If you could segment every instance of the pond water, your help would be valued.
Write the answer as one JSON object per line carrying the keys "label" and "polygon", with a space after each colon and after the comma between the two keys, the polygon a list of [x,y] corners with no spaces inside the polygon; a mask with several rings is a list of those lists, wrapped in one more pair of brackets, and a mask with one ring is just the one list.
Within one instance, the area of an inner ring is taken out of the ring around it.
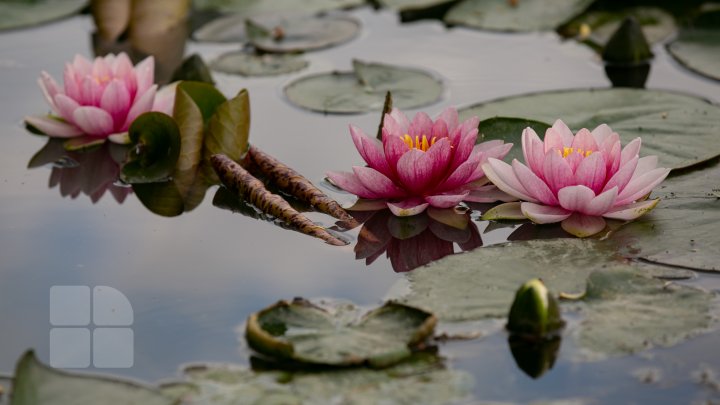
{"label": "pond water", "polygon": [[[247,363],[249,354],[242,333],[246,316],[281,299],[335,297],[370,306],[380,303],[399,278],[384,255],[368,266],[352,252],[357,232],[345,233],[354,243],[337,248],[313,238],[218,208],[212,204],[215,187],[209,190],[201,206],[176,218],[165,218],[148,211],[131,193],[121,205],[108,192],[94,204],[88,196],[63,197],[63,186],[48,187],[51,167],[27,169],[28,161],[47,140],[26,132],[22,117],[48,110],[36,83],[40,70],[61,78],[64,65],[76,53],[92,57],[92,20],[85,15],[39,27],[0,34],[0,128],[3,145],[0,149],[0,301],[0,371],[10,373],[21,353],[33,347],[43,362],[48,362],[49,288],[56,285],[112,286],[126,295],[134,308],[135,364],[130,369],[94,370],[150,381],[173,377],[184,362],[216,362]],[[572,41],[563,42],[555,33],[503,34],[446,28],[436,20],[401,25],[395,12],[362,9],[349,12],[363,22],[361,36],[342,46],[306,54],[311,67],[299,73],[271,78],[249,78],[213,73],[219,89],[230,97],[243,87],[249,90],[252,106],[251,142],[318,183],[327,170],[345,169],[360,162],[346,127],[350,122],[370,132],[377,126],[378,114],[324,115],[297,109],[285,100],[281,88],[295,78],[315,72],[350,69],[352,58],[421,67],[435,72],[447,85],[442,101],[423,109],[432,115],[451,105],[462,106],[499,97],[543,90],[610,86],[595,52]],[[711,332],[669,349],[653,349],[641,355],[591,363],[573,361],[563,356],[576,348],[564,343],[554,368],[539,379],[528,378],[515,364],[503,332],[474,340],[442,344],[441,352],[454,367],[472,372],[477,399],[525,402],[543,399],[595,399],[594,403],[687,403],[719,398],[718,389],[698,383],[695,374],[706,367],[720,368],[719,332]],[[667,54],[663,46],[656,46],[647,88],[683,91],[720,103],[720,83],[701,78],[680,68]],[[197,52],[209,61],[237,45],[187,43],[186,54]],[[488,223],[477,221],[485,245],[505,241],[512,227],[482,233]],[[720,291],[720,276],[702,274],[684,283]],[[327,217],[311,216],[328,224]]]}

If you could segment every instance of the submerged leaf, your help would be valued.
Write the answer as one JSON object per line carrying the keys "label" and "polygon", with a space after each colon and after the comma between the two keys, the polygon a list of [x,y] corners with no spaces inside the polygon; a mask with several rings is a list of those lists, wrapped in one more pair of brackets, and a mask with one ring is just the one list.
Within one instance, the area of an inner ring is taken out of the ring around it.
{"label": "submerged leaf", "polygon": [[592,89],[543,92],[498,99],[462,109],[460,113],[461,120],[476,115],[482,120],[500,115],[508,115],[546,122],[553,122],[560,117],[571,129],[578,130],[584,127],[591,130],[604,122],[620,135],[622,142],[626,144],[636,137],[642,137],[643,154],[658,156],[661,167],[684,168],[706,161],[720,155],[720,143],[716,141],[720,133],[720,108],[696,97],[666,91],[627,89]]}
{"label": "submerged leaf", "polygon": [[251,347],[264,354],[282,359],[314,364],[341,366],[368,364],[374,367],[386,367],[408,358],[412,353],[411,349],[421,343],[433,333],[436,318],[429,313],[406,305],[390,303],[363,315],[358,307],[347,303],[327,303],[319,306],[303,299],[297,299],[291,302],[282,301],[251,316],[247,321],[246,336]]}

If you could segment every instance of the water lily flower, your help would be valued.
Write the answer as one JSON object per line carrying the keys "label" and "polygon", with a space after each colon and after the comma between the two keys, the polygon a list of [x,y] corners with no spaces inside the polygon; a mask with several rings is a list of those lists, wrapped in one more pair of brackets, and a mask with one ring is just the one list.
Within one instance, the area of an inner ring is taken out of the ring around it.
{"label": "water lily flower", "polygon": [[479,120],[476,116],[459,124],[457,110],[451,107],[443,111],[435,121],[423,112],[417,113],[411,121],[397,108],[384,116],[382,131],[382,142],[368,136],[359,128],[351,125],[350,132],[356,147],[368,166],[353,166],[353,173],[341,172],[328,172],[328,176],[335,185],[362,198],[384,200],[392,213],[398,216],[409,216],[421,213],[429,206],[440,208],[451,208],[463,201],[487,202],[508,201],[512,198],[488,183],[481,165],[490,158],[502,159],[513,145],[497,140],[476,144]]}
{"label": "water lily flower", "polygon": [[72,63],[67,64],[64,71],[64,86],[62,87],[46,72],[42,72],[38,82],[52,111],[50,116],[26,117],[26,122],[51,137],[68,138],[85,135],[97,138],[121,139],[121,136],[112,137],[126,132],[133,120],[143,113],[150,111],[158,111],[170,114],[174,104],[174,88],[167,86],[159,92],[154,80],[154,58],[150,56],[134,67],[128,56],[124,53],[102,57],[97,57],[93,62],[80,55],[76,55]]}
{"label": "water lily flower", "polygon": [[564,122],[558,120],[546,132],[543,143],[532,128],[526,128],[522,135],[522,147],[526,165],[514,159],[511,165],[491,157],[483,166],[486,176],[501,190],[520,199],[522,203],[510,203],[508,208],[496,207],[497,212],[512,212],[514,205],[517,217],[525,217],[539,224],[561,222],[564,230],[578,237],[587,237],[602,231],[606,225],[604,218],[630,221],[650,211],[657,205],[659,199],[646,200],[652,189],[665,179],[671,169],[657,167],[657,156],[638,157],[642,139],[636,138],[621,149],[621,142],[618,134],[604,123],[591,131],[582,128],[574,135]]}

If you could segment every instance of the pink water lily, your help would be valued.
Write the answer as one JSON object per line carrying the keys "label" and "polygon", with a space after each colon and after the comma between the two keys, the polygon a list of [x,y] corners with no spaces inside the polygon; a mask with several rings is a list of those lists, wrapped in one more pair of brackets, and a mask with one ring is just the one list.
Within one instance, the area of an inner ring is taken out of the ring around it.
{"label": "pink water lily", "polygon": [[[538,224],[561,222],[564,230],[579,237],[592,236],[606,227],[605,218],[629,221],[637,218],[653,209],[659,201],[646,199],[651,190],[665,179],[671,169],[657,168],[657,156],[638,157],[642,139],[636,138],[621,149],[620,137],[608,125],[603,124],[591,131],[583,128],[575,134],[561,120],[557,120],[546,132],[543,143],[532,128],[526,128],[522,135],[522,146],[526,165],[514,159],[511,165],[491,157],[483,166],[486,176],[501,190],[523,201],[516,204],[518,216],[523,216]],[[504,209],[500,206],[497,212],[513,212],[512,207]]]}
{"label": "pink water lily", "polygon": [[411,121],[397,108],[384,116],[382,132],[382,142],[368,136],[359,128],[351,125],[350,130],[355,146],[368,166],[353,166],[353,173],[341,172],[329,172],[328,176],[335,185],[362,198],[385,200],[392,213],[398,216],[409,216],[421,213],[429,206],[440,208],[451,208],[463,201],[492,202],[500,200],[508,201],[509,196],[487,183],[481,164],[492,158],[503,158],[513,145],[497,140],[476,144],[479,120],[476,116],[459,124],[457,111],[453,108],[446,108],[435,121],[423,112],[417,113]]}
{"label": "pink water lily", "polygon": [[134,67],[128,56],[124,52],[117,55],[111,54],[91,61],[77,54],[72,63],[67,64],[64,71],[64,86],[62,87],[46,72],[42,72],[38,82],[51,108],[51,115],[38,117],[26,117],[26,122],[52,137],[68,138],[84,135],[103,138],[126,132],[133,120],[143,113],[150,111],[158,111],[170,114],[174,104],[174,88],[169,86],[159,91],[154,81],[154,58],[150,56]]}

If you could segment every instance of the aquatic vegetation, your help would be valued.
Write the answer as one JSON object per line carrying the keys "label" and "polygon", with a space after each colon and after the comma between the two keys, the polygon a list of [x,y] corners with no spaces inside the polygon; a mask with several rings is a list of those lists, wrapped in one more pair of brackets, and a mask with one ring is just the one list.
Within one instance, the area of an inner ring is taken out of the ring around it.
{"label": "aquatic vegetation", "polygon": [[26,117],[26,122],[51,137],[71,138],[86,135],[97,138],[107,138],[127,132],[130,125],[140,114],[150,111],[157,111],[170,114],[173,107],[175,91],[174,87],[168,86],[159,91],[154,81],[154,58],[150,56],[134,67],[126,53],[95,58],[93,62],[80,55],[76,55],[72,63],[66,65],[62,88],[47,72],[43,72],[38,82],[52,111],[50,116],[36,116]]}
{"label": "aquatic vegetation", "polygon": [[619,135],[604,123],[591,131],[583,128],[574,135],[564,122],[558,120],[546,132],[543,142],[530,127],[523,132],[522,145],[526,165],[515,159],[511,165],[492,157],[482,166],[487,176],[501,190],[523,201],[519,207],[521,214],[536,223],[552,223],[561,222],[564,230],[578,237],[586,237],[596,234],[605,228],[605,218],[628,221],[633,220],[650,211],[657,205],[660,199],[648,200],[644,199],[669,173],[671,169],[657,168],[657,156],[638,157],[642,139],[637,138],[622,148]]}
{"label": "aquatic vegetation", "polygon": [[369,167],[353,166],[353,173],[341,172],[329,172],[328,176],[337,186],[362,198],[386,200],[388,208],[397,216],[417,215],[430,206],[438,208],[451,208],[463,201],[492,202],[503,198],[492,185],[488,186],[481,165],[490,158],[503,158],[513,145],[499,141],[484,142],[476,145],[478,120],[475,116],[459,124],[457,112],[454,108],[447,108],[434,122],[427,114],[420,112],[411,121],[397,108],[384,116],[382,131],[382,143],[368,136],[359,128],[351,125],[350,130],[355,146]]}

